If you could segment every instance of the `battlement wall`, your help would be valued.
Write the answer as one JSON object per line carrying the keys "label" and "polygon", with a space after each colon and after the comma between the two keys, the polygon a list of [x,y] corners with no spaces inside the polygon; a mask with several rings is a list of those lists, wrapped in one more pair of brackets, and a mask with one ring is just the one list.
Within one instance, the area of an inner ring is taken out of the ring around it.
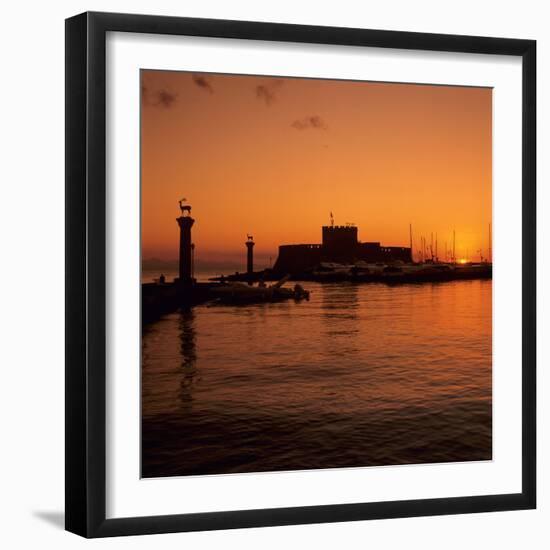
{"label": "battlement wall", "polygon": [[279,253],[273,269],[277,273],[285,274],[300,273],[316,266],[321,260],[322,245],[316,244],[301,244],[297,245],[283,245],[279,246]]}

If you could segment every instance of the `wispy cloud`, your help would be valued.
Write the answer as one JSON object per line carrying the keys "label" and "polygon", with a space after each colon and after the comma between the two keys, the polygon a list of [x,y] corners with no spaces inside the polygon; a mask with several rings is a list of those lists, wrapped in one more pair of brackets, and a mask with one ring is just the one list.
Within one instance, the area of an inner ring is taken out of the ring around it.
{"label": "wispy cloud", "polygon": [[175,104],[177,100],[177,94],[171,92],[165,89],[161,89],[156,91],[151,91],[147,86],[142,86],[141,91],[142,95],[141,95],[143,104],[146,105],[161,107],[167,109],[171,108]]}
{"label": "wispy cloud", "polygon": [[282,80],[276,79],[261,85],[257,85],[255,88],[256,97],[260,100],[265,102],[266,106],[270,106],[277,98],[279,88],[283,85],[284,81]]}
{"label": "wispy cloud", "polygon": [[162,89],[157,92],[158,104],[163,106],[165,108],[170,108],[176,101],[178,95],[171,93],[166,90]]}
{"label": "wispy cloud", "polygon": [[309,129],[318,130],[326,130],[329,128],[319,115],[312,115],[296,120],[290,125],[294,128],[298,130],[305,130]]}
{"label": "wispy cloud", "polygon": [[206,92],[210,93],[214,93],[214,90],[207,78],[201,75],[193,75],[192,78],[193,82],[199,87]]}

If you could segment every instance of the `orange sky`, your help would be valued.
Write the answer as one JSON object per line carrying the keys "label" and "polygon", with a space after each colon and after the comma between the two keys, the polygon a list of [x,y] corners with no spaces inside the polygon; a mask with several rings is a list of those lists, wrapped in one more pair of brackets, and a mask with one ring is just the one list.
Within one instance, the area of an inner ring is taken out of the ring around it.
{"label": "orange sky", "polygon": [[420,236],[438,235],[440,258],[446,241],[451,247],[453,227],[456,231],[457,257],[480,258],[477,252],[481,247],[485,256],[488,248],[488,226],[491,220],[492,136],[492,89],[209,74],[142,70],[142,258],[175,259],[178,253],[178,200],[184,196],[192,206],[197,263],[218,258],[244,258],[246,233],[254,234],[256,257],[276,257],[278,244],[320,243],[322,225],[329,224],[329,213],[333,211],[336,224],[356,223],[361,241],[380,241],[383,245],[409,246],[409,221],[413,226],[414,247],[419,247]]}

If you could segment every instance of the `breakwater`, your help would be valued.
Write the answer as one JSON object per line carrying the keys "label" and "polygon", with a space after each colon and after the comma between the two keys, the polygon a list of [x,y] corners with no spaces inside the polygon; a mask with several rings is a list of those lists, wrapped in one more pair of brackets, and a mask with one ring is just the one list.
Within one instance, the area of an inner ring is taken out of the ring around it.
{"label": "breakwater", "polygon": [[[289,279],[295,281],[334,282],[344,281],[362,283],[384,283],[393,284],[441,282],[459,280],[492,279],[492,264],[487,263],[458,265],[438,263],[430,264],[374,265],[346,265],[330,263],[322,263],[312,269],[289,275]],[[237,273],[227,276],[213,277],[212,281],[237,281],[255,283],[253,282],[277,280],[285,274],[270,269],[249,273]]]}

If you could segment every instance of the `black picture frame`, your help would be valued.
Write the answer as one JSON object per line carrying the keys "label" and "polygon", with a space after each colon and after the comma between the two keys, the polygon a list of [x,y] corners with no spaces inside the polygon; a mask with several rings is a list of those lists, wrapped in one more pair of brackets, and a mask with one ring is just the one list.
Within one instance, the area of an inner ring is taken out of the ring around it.
{"label": "black picture frame", "polygon": [[[375,519],[529,509],[536,507],[536,134],[536,41],[528,40],[265,23],[106,13],[84,13],[66,20],[66,530],[87,537],[98,537]],[[521,493],[387,502],[316,506],[106,519],[106,411],[106,301],[106,151],[106,116],[105,101],[106,79],[106,34],[110,31],[359,46],[519,56],[522,60],[523,81],[522,160],[522,385],[522,489]]]}

